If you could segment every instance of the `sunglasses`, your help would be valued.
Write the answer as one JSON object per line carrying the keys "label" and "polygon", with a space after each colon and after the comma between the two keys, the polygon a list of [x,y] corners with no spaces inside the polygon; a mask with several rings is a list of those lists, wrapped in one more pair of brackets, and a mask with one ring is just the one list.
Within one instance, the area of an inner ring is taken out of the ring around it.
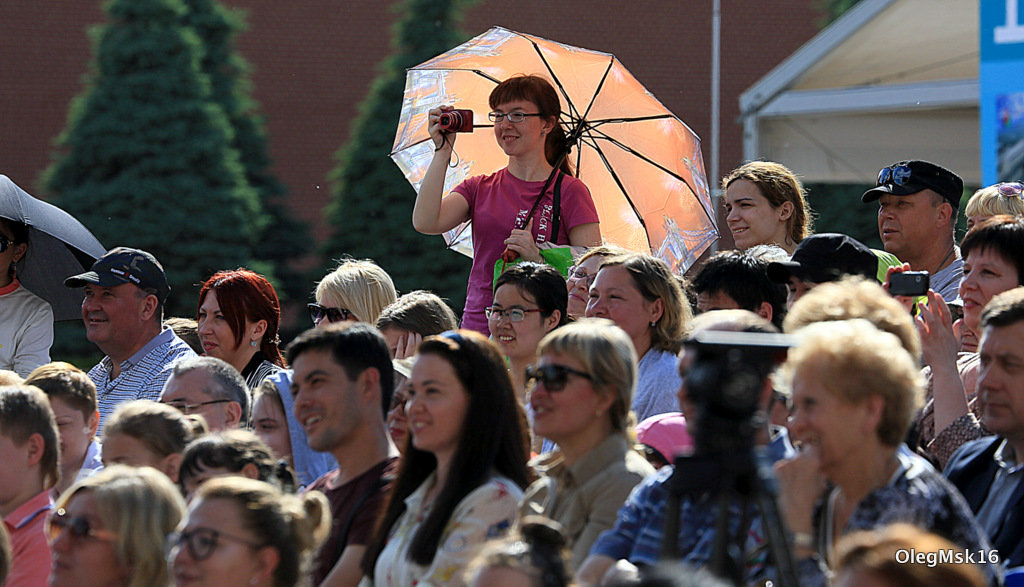
{"label": "sunglasses", "polygon": [[312,320],[316,325],[326,318],[331,323],[346,321],[351,319],[355,320],[354,316],[350,310],[343,308],[331,308],[325,307],[317,303],[308,303],[307,306]]}
{"label": "sunglasses", "polygon": [[183,543],[195,561],[202,561],[212,556],[219,544],[221,539],[231,540],[255,549],[262,548],[258,543],[218,531],[211,528],[200,527],[191,531],[173,532],[167,536],[168,546],[171,550],[180,548]]}
{"label": "sunglasses", "polygon": [[90,538],[97,540],[112,541],[117,539],[117,534],[108,530],[93,528],[90,521],[84,517],[72,517],[63,509],[57,509],[49,515],[46,525],[46,535],[52,544],[66,529],[72,538],[79,540]]}
{"label": "sunglasses", "polygon": [[877,182],[879,186],[890,183],[901,186],[909,182],[912,172],[908,166],[902,165],[895,165],[881,169],[878,175]]}
{"label": "sunglasses", "polygon": [[526,376],[527,380],[537,383],[542,383],[547,391],[552,392],[557,392],[563,390],[567,382],[569,374],[574,375],[593,381],[592,375],[562,365],[546,364],[544,365],[531,365],[526,368]]}
{"label": "sunglasses", "polygon": [[1004,196],[1021,198],[1024,193],[1024,184],[1017,182],[998,183],[997,188],[1000,194]]}

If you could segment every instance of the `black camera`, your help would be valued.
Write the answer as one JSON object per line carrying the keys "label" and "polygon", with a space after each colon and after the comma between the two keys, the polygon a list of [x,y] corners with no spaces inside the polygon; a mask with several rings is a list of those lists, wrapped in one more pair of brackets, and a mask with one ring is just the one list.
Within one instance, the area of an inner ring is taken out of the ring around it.
{"label": "black camera", "polygon": [[445,132],[473,132],[473,114],[472,110],[466,109],[455,109],[441,114],[438,121],[440,129]]}
{"label": "black camera", "polygon": [[696,414],[686,414],[693,419],[695,454],[718,454],[752,449],[754,434],[764,420],[757,417],[761,413],[760,396],[765,381],[778,364],[785,360],[788,349],[795,344],[793,338],[783,334],[721,331],[705,331],[699,333],[684,343],[688,352],[695,352],[695,358],[685,377],[685,383],[688,398],[696,410]]}
{"label": "black camera", "polygon": [[926,271],[906,271],[908,272],[895,273],[890,276],[889,281],[889,293],[893,296],[922,296],[927,294],[930,286],[930,274]]}

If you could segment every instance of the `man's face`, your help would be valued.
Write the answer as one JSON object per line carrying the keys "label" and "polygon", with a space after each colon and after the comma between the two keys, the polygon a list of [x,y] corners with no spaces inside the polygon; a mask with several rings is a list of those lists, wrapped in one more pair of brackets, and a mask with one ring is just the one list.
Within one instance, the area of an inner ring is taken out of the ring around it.
{"label": "man's face", "polygon": [[359,396],[361,376],[354,381],[350,380],[344,368],[334,360],[330,352],[325,350],[311,350],[297,356],[292,365],[294,372],[292,389],[295,399],[294,406],[296,418],[307,435],[310,446],[316,451],[331,452],[346,445],[357,428],[363,423],[363,406]]}
{"label": "man's face", "polygon": [[[885,250],[903,260],[915,259],[931,248],[937,246],[948,247],[948,237],[949,227],[939,219],[948,204],[935,203],[940,198],[928,189],[914,194],[903,196],[886,194],[879,199],[878,220],[879,234]],[[919,267],[913,269],[925,269]]]}
{"label": "man's face", "polygon": [[85,287],[85,295],[82,305],[82,314],[86,329],[87,339],[103,349],[109,346],[116,346],[124,340],[134,340],[134,334],[142,328],[146,322],[144,314],[146,299],[145,293],[133,284],[124,284],[112,287],[104,287],[87,283]]}
{"label": "man's face", "polygon": [[979,351],[981,365],[977,385],[982,406],[982,422],[991,431],[1010,440],[1019,442],[1024,440],[1024,321],[1001,327],[988,327],[983,330]]}
{"label": "man's face", "polygon": [[203,416],[211,431],[231,429],[239,425],[241,409],[230,409],[229,405],[238,406],[237,402],[224,400],[215,396],[207,390],[213,385],[209,374],[201,369],[195,369],[180,375],[172,375],[165,384],[159,400],[174,407],[185,414],[199,414]]}

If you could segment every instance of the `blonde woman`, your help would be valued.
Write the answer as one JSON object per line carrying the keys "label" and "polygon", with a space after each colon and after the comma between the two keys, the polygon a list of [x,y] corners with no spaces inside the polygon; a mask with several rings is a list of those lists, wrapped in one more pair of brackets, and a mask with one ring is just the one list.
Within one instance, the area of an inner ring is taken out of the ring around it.
{"label": "blonde woman", "polygon": [[170,584],[164,554],[164,540],[185,514],[185,504],[178,490],[165,475],[149,467],[137,468],[112,466],[75,484],[59,498],[50,514],[46,527],[53,557],[50,586],[101,587],[116,585],[131,587],[162,587]]}
{"label": "blonde woman", "polygon": [[978,190],[972,195],[965,207],[965,215],[967,219],[967,230],[971,229],[985,220],[996,215],[1010,215],[1024,218],[1024,185],[1020,182],[1004,182],[985,187]]}
{"label": "blonde woman", "polygon": [[655,470],[642,456],[632,450],[627,435],[636,371],[636,355],[629,337],[609,319],[584,319],[553,331],[542,339],[538,348],[539,361],[526,370],[532,384],[529,401],[534,415],[534,433],[556,443],[558,448],[535,459],[530,463],[540,477],[525,493],[521,508],[523,515],[540,514],[559,522],[565,530],[574,567],[579,567],[599,535],[614,525],[618,511],[635,485]]}
{"label": "blonde woman", "polygon": [[370,260],[359,260],[348,259],[341,261],[338,267],[323,277],[317,285],[315,292],[316,302],[308,305],[313,324],[319,327],[336,322],[362,322],[375,325],[383,309],[397,300],[397,294],[393,281],[386,271]]}

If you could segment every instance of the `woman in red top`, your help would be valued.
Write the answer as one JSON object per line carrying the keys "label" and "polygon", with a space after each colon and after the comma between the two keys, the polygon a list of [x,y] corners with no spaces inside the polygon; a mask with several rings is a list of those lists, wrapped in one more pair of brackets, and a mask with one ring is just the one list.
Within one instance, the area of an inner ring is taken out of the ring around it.
{"label": "woman in red top", "polygon": [[[439,120],[443,113],[452,111],[451,105],[429,111],[429,131],[437,149],[419,190],[413,212],[413,227],[423,234],[440,234],[472,219],[474,256],[461,326],[488,334],[484,309],[492,300],[493,266],[507,248],[525,260],[543,262],[538,243],[592,247],[602,243],[596,208],[586,186],[579,180],[570,176],[566,158],[566,135],[559,122],[560,104],[554,88],[543,77],[528,75],[509,78],[495,87],[488,98],[496,141],[509,158],[508,166],[491,175],[473,177],[456,186],[447,197],[442,198],[448,166],[457,135],[442,130]],[[551,234],[555,220],[552,216],[556,164],[565,176],[562,180],[558,234]],[[530,214],[543,188],[544,194],[534,213]],[[522,229],[517,228],[516,221],[521,221]]]}

